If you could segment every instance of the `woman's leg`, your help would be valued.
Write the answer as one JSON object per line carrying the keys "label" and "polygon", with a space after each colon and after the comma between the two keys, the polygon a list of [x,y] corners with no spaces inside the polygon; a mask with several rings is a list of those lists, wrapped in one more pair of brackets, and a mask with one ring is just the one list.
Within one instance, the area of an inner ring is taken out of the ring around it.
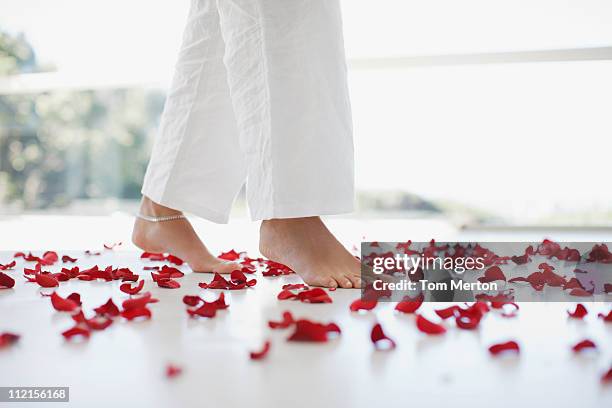
{"label": "woman's leg", "polygon": [[262,220],[260,246],[263,255],[291,266],[310,285],[356,287],[360,285],[360,264],[335,238],[317,216],[350,212],[353,207],[353,151],[350,106],[347,88],[340,9],[338,0],[239,0],[229,1],[217,0],[225,49],[224,58],[232,100],[240,134],[240,143],[247,162],[247,196],[252,217]]}
{"label": "woman's leg", "polygon": [[[171,87],[165,105],[158,134],[143,186],[142,214],[152,216],[172,215],[187,211],[215,222],[226,222],[234,199],[247,177],[243,154],[239,148],[238,133],[228,88],[226,71],[223,63],[224,45],[219,26],[219,17],[215,0],[193,0]],[[186,219],[160,222],[153,222],[137,219],[134,229],[133,240],[143,250],[155,252],[170,252],[183,259],[196,271],[207,272],[231,272],[237,265],[227,265],[209,252]]]}

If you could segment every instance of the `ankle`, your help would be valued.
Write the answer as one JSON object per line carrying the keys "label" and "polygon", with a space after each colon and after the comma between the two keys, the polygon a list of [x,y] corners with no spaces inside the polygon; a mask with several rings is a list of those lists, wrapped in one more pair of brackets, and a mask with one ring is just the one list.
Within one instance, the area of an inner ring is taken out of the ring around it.
{"label": "ankle", "polygon": [[289,227],[291,228],[303,226],[310,225],[321,222],[320,217],[316,216],[311,217],[291,218],[281,218],[275,219],[263,220],[261,225],[263,228],[280,229]]}
{"label": "ankle", "polygon": [[144,215],[157,217],[158,216],[162,216],[177,215],[182,213],[182,212],[156,203],[144,195],[141,202],[140,213]]}

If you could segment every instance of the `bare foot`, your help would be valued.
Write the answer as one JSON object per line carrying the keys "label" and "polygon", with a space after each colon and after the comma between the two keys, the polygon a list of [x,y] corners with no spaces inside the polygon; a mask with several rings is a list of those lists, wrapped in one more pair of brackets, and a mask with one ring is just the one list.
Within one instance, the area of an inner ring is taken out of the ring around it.
{"label": "bare foot", "polygon": [[[154,222],[136,218],[132,236],[133,243],[144,251],[155,253],[170,253],[184,260],[194,272],[207,272],[230,273],[234,270],[242,268],[239,264],[220,259],[211,254],[200,239],[187,219],[180,219],[168,221]],[[143,197],[139,213],[149,216],[168,216],[181,214],[181,212],[155,203],[147,197]]]}
{"label": "bare foot", "polygon": [[319,217],[304,217],[306,218],[276,219],[263,221],[260,228],[260,252],[269,259],[282,263],[292,268],[308,285],[328,287],[357,288],[361,287],[360,268],[360,262],[344,248],[326,227]]}

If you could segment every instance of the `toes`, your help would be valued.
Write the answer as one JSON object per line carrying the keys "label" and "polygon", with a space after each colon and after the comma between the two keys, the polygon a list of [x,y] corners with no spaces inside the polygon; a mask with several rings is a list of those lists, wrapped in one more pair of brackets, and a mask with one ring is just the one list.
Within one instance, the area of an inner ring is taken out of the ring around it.
{"label": "toes", "polygon": [[360,276],[354,275],[350,275],[348,278],[351,280],[353,289],[354,288],[361,288],[362,286],[362,281]]}
{"label": "toes", "polygon": [[338,284],[336,280],[329,276],[318,276],[312,279],[310,279],[304,278],[305,283],[310,286],[325,287],[330,288],[334,288],[338,287]]}
{"label": "toes", "polygon": [[336,277],[336,281],[337,281],[340,287],[345,288],[352,288],[353,286],[353,282],[347,277],[343,275]]}

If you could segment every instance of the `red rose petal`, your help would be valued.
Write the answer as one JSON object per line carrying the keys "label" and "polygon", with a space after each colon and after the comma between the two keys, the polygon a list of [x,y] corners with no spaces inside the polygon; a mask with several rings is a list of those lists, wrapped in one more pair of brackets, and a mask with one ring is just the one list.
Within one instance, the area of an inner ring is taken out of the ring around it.
{"label": "red rose petal", "polygon": [[421,292],[416,298],[412,298],[405,296],[402,301],[398,302],[395,308],[399,312],[408,314],[415,313],[421,306],[424,300],[424,296]]}
{"label": "red rose petal", "polygon": [[130,309],[125,310],[121,312],[121,316],[131,321],[137,318],[145,318],[142,320],[147,320],[151,318],[152,314],[150,310],[145,306],[145,307],[136,308]]}
{"label": "red rose petal", "polygon": [[215,273],[213,280],[209,283],[202,282],[198,284],[201,288],[206,289],[220,289],[237,290],[246,288],[248,286],[252,286],[256,284],[256,279],[247,280],[246,276],[240,271],[237,270],[232,272],[231,276],[230,281],[226,280],[224,277],[217,273]]}
{"label": "red rose petal", "polygon": [[245,285],[249,287],[253,286],[257,283],[256,279],[251,279],[249,280],[241,270],[235,270],[231,272],[230,277],[230,284],[237,287],[239,286],[241,289]]}
{"label": "red rose petal", "polygon": [[360,299],[357,299],[351,303],[350,306],[350,311],[355,312],[361,310],[370,310],[374,309],[377,305],[378,301],[377,300],[373,300],[369,301]]}
{"label": "red rose petal", "polygon": [[165,374],[167,378],[174,378],[182,374],[182,368],[176,365],[172,364],[168,364],[165,370]]}
{"label": "red rose petal", "polygon": [[194,307],[200,304],[203,300],[200,296],[186,295],[183,298],[183,303],[187,305],[187,306]]}
{"label": "red rose petal", "polygon": [[602,375],[601,380],[602,383],[607,383],[612,382],[612,366],[609,370]]}
{"label": "red rose petal", "polygon": [[144,280],[141,280],[137,285],[133,286],[129,283],[125,283],[119,286],[121,291],[130,295],[134,295],[138,293],[143,289],[144,285]]}
{"label": "red rose petal", "polygon": [[122,306],[124,310],[139,309],[145,307],[150,303],[156,303],[158,300],[152,297],[150,292],[145,292],[139,297],[128,299],[122,302]]}
{"label": "red rose petal", "polygon": [[76,293],[71,293],[66,299],[70,300],[77,304],[79,306],[83,305],[82,304],[80,294]]}
{"label": "red rose petal", "polygon": [[263,346],[262,350],[255,352],[250,352],[250,358],[253,360],[260,360],[264,358],[268,353],[270,349],[271,343],[270,341],[266,341]]}
{"label": "red rose petal", "polygon": [[73,258],[67,255],[63,255],[62,258],[62,262],[65,263],[72,263],[77,262],[77,259],[75,258]]}
{"label": "red rose petal", "polygon": [[8,270],[11,269],[16,266],[16,262],[14,260],[7,264],[0,264],[0,271],[4,270]]}
{"label": "red rose petal", "polygon": [[89,329],[94,330],[99,330],[97,331],[103,330],[109,327],[113,322],[113,320],[108,317],[96,316],[90,319],[87,319],[84,321]]}
{"label": "red rose petal", "polygon": [[598,317],[603,319],[605,323],[606,322],[612,322],[612,310],[608,312],[608,314],[599,313],[598,316]]}
{"label": "red rose petal", "polygon": [[324,289],[320,288],[313,288],[311,289],[307,289],[303,290],[297,294],[296,298],[301,301],[307,303],[332,303],[332,300]]}
{"label": "red rose petal", "polygon": [[202,300],[203,304],[195,309],[187,309],[187,313],[192,317],[199,316],[209,318],[214,318],[217,311],[228,308],[228,306],[225,301],[225,297],[223,292],[220,294],[218,299],[212,302],[207,302]]}
{"label": "red rose petal", "polygon": [[482,283],[486,283],[500,280],[503,281],[507,281],[506,277],[502,271],[498,266],[492,266],[486,270],[484,276],[478,278],[477,280]]}
{"label": "red rose petal", "polygon": [[455,316],[460,308],[457,306],[449,306],[451,307],[446,307],[448,308],[434,310],[435,312],[440,318],[445,319]]}
{"label": "red rose petal", "polygon": [[283,320],[279,322],[271,321],[268,322],[268,326],[272,329],[282,329],[287,328],[294,324],[296,322],[295,321],[292,315],[289,311],[285,311],[284,313],[283,311]]}
{"label": "red rose petal", "polygon": [[188,309],[187,311],[189,315],[193,317],[198,316],[209,318],[214,318],[218,309],[214,304],[205,301],[203,305],[195,309]]}
{"label": "red rose petal", "polygon": [[455,320],[456,322],[456,326],[462,329],[468,330],[475,329],[479,325],[481,318],[477,316],[467,315],[458,315],[460,316],[456,316]]}
{"label": "red rose petal", "polygon": [[37,273],[35,276],[35,280],[41,287],[50,288],[59,286],[59,283],[57,279],[49,274]]}
{"label": "red rose petal", "polygon": [[111,297],[105,304],[104,304],[99,307],[95,308],[94,311],[99,315],[104,316],[115,317],[119,315],[120,313],[118,308],[114,303]]}
{"label": "red rose petal", "polygon": [[62,312],[72,312],[78,308],[78,304],[73,301],[69,299],[65,299],[60,296],[55,292],[50,295],[52,305],[55,310]]}
{"label": "red rose petal", "polygon": [[582,297],[589,297],[593,295],[592,293],[581,288],[575,288],[570,291],[569,295],[573,296]]}
{"label": "red rose petal", "polygon": [[497,355],[503,352],[508,351],[514,351],[518,353],[520,352],[520,348],[517,342],[513,341],[508,341],[508,342],[496,344],[493,345],[488,348],[489,352],[493,355]]}
{"label": "red rose petal", "polygon": [[585,339],[572,346],[572,350],[576,353],[588,348],[596,348],[596,344],[592,341],[588,339]]}
{"label": "red rose petal", "polygon": [[184,262],[183,260],[171,254],[168,254],[165,259],[169,262],[179,266],[183,264]]}
{"label": "red rose petal", "polygon": [[161,261],[165,260],[165,258],[164,254],[160,253],[143,252],[140,257],[142,259],[148,259],[152,261]]}
{"label": "red rose petal", "polygon": [[116,242],[118,243],[103,244],[104,248],[110,250],[114,249],[115,247],[123,245],[122,244],[122,242]]}
{"label": "red rose petal", "polygon": [[220,259],[226,260],[229,261],[234,261],[239,259],[240,257],[240,253],[236,252],[233,248],[229,251],[224,253],[222,253],[217,257]]}
{"label": "red rose petal", "polygon": [[287,340],[292,341],[319,342],[327,342],[329,338],[327,334],[332,333],[340,334],[340,329],[336,324],[332,323],[325,325],[305,319],[300,319],[295,322],[295,330]]}
{"label": "red rose petal", "polygon": [[421,315],[417,315],[416,324],[417,328],[422,332],[431,335],[438,335],[442,334],[446,332],[446,328],[439,324],[430,321]]}
{"label": "red rose petal", "polygon": [[162,288],[175,289],[180,288],[180,283],[177,281],[173,279],[169,278],[158,278],[156,282],[157,282],[158,286]]}
{"label": "red rose petal", "polygon": [[19,340],[20,336],[16,334],[8,332],[5,332],[0,334],[0,349],[6,348],[14,344]]}
{"label": "red rose petal", "polygon": [[578,303],[575,308],[574,312],[567,311],[569,317],[574,318],[581,319],[588,314],[588,312],[584,305],[580,303]]}
{"label": "red rose petal", "polygon": [[277,299],[280,300],[285,300],[295,298],[298,296],[289,290],[285,289],[284,289],[277,295]]}
{"label": "red rose petal", "polygon": [[78,325],[61,333],[63,337],[67,340],[71,340],[73,337],[80,336],[86,339],[90,338],[90,331],[87,329]]}
{"label": "red rose petal", "polygon": [[0,289],[6,289],[13,288],[15,284],[15,280],[10,276],[2,272],[0,272]]}
{"label": "red rose petal", "polygon": [[57,253],[54,251],[46,251],[39,262],[42,264],[47,265],[52,265],[56,262],[57,262],[59,258]]}
{"label": "red rose petal", "polygon": [[384,332],[381,325],[378,323],[372,328],[370,337],[372,342],[377,350],[386,350],[395,349],[396,345],[395,341],[388,337]]}

